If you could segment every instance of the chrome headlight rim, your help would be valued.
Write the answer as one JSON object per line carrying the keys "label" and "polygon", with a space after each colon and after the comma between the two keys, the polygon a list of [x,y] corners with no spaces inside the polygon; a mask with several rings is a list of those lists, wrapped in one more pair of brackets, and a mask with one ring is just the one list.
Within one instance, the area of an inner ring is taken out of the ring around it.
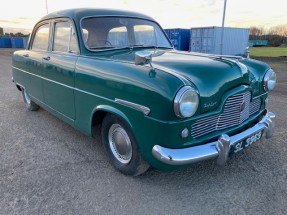
{"label": "chrome headlight rim", "polygon": [[[263,87],[265,91],[273,90],[275,88],[277,79],[276,74],[272,69],[269,69],[266,73],[263,80]],[[268,83],[270,81],[274,81],[274,83],[272,87],[270,89],[270,87]],[[275,76],[275,80],[273,80],[269,79],[273,76],[273,79]]]}
{"label": "chrome headlight rim", "polygon": [[[199,104],[199,98],[198,94],[194,88],[190,86],[185,86],[181,88],[177,93],[174,100],[174,111],[176,116],[180,118],[187,118],[193,116],[196,112],[198,108]],[[196,105],[193,110],[189,115],[185,116],[181,113],[180,108],[181,103],[182,99],[186,93],[187,93],[190,92],[194,93],[195,96],[196,94]]]}

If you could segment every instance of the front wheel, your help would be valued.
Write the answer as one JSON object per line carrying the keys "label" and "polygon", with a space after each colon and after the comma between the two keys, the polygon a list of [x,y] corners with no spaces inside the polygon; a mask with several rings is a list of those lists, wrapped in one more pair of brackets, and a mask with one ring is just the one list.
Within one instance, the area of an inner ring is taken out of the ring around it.
{"label": "front wheel", "polygon": [[21,88],[23,98],[24,102],[26,105],[26,106],[29,111],[36,111],[40,108],[37,104],[33,102],[27,92],[24,88]]}
{"label": "front wheel", "polygon": [[124,121],[114,115],[108,114],[104,119],[102,124],[101,133],[102,142],[106,151],[107,155],[108,155],[113,166],[118,170],[123,173],[127,175],[131,175],[136,176],[141,174],[148,170],[149,166],[146,162],[142,157],[139,151],[134,137],[129,128]]}

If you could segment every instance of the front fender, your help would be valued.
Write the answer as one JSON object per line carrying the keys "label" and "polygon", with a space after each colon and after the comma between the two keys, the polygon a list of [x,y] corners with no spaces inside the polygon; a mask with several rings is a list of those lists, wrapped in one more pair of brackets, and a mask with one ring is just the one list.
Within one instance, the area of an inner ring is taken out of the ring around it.
{"label": "front fender", "polygon": [[93,110],[90,119],[90,123],[89,123],[91,128],[91,132],[92,134],[93,126],[93,117],[97,112],[102,111],[104,112],[113,114],[120,118],[127,123],[127,124],[130,128],[132,131],[132,125],[130,121],[126,115],[121,111],[111,106],[107,105],[97,105]]}

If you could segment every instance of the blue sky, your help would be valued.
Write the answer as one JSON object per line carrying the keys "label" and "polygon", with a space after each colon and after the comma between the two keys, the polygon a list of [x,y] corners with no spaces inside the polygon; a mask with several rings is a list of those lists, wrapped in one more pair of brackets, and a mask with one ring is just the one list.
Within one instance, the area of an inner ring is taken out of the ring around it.
{"label": "blue sky", "polygon": [[[84,7],[109,8],[122,9],[140,12],[148,15],[154,18],[161,24],[163,28],[176,28],[174,27],[186,28],[206,26],[219,26],[221,25],[224,0],[143,0],[72,0],[47,0],[49,13],[59,10],[71,8]],[[287,25],[287,21],[286,2],[282,0],[227,0],[226,26],[233,27],[263,26],[267,28],[276,25]],[[0,27],[4,27],[4,32],[15,32],[19,31],[27,33],[31,32],[32,27],[42,16],[46,15],[46,0],[9,0],[0,6]]]}

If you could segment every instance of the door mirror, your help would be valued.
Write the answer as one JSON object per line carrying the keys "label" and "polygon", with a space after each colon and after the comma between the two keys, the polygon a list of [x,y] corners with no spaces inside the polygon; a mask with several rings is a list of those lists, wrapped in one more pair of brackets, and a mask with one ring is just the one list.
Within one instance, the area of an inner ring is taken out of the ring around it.
{"label": "door mirror", "polygon": [[152,58],[152,53],[154,52],[148,51],[139,51],[135,53],[135,64],[137,65],[141,65],[150,64],[151,68],[153,68],[151,64]]}

